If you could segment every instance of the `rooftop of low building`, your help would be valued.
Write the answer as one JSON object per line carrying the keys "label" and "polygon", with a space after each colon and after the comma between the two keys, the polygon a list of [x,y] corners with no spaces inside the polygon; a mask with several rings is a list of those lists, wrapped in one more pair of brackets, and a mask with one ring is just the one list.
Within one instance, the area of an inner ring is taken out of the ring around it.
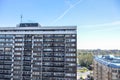
{"label": "rooftop of low building", "polygon": [[109,67],[114,68],[120,68],[120,56],[118,57],[119,56],[107,55],[98,55],[100,56],[95,56],[94,59],[100,63]]}

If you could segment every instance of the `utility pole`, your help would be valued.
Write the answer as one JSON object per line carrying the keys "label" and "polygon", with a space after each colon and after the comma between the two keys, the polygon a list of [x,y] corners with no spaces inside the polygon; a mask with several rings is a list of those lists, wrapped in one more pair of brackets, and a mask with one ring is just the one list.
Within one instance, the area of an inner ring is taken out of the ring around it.
{"label": "utility pole", "polygon": [[20,22],[22,23],[23,15],[20,16],[21,20]]}

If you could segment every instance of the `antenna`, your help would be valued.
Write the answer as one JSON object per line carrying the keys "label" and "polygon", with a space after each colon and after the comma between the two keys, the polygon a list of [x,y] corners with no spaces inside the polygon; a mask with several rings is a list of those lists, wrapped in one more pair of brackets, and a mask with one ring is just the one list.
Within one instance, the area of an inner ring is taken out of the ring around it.
{"label": "antenna", "polygon": [[21,20],[20,22],[22,23],[23,15],[20,16]]}

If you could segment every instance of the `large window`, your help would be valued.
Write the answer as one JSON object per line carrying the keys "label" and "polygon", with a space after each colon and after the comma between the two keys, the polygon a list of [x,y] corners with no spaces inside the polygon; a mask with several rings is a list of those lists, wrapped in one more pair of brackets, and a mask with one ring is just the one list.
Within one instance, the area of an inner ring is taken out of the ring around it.
{"label": "large window", "polygon": [[72,77],[77,76],[73,73],[66,73],[65,76],[69,76]]}

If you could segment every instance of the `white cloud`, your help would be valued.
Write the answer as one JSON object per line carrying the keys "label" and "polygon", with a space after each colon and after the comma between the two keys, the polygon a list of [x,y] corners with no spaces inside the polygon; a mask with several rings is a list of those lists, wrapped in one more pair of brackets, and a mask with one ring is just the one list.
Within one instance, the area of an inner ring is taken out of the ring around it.
{"label": "white cloud", "polygon": [[115,22],[107,23],[100,24],[90,25],[82,25],[78,28],[79,30],[79,28],[84,30],[89,29],[91,30],[88,32],[98,32],[107,31],[111,31],[120,30],[120,21],[113,21]]}
{"label": "white cloud", "polygon": [[90,28],[93,27],[104,27],[109,26],[120,25],[120,21],[113,21],[115,22],[107,23],[100,24],[88,25],[82,25],[80,26],[89,28],[90,26]]}
{"label": "white cloud", "polygon": [[[77,48],[80,49],[120,49],[120,42],[119,42],[120,40],[119,35],[120,25],[120,21],[113,21],[115,22],[101,24],[91,25],[85,25],[80,27],[85,27],[84,31],[86,28],[87,30],[90,29],[89,32],[89,34],[85,35],[83,34],[82,36],[78,36],[77,40],[78,42],[77,41],[78,45]],[[111,31],[114,33],[109,32],[107,31]],[[98,34],[100,35],[97,35]]]}
{"label": "white cloud", "polygon": [[110,40],[106,41],[108,40],[104,41],[98,41],[92,40],[94,41],[84,41],[78,42],[77,47],[79,49],[120,49],[120,45],[119,40],[109,41]]}

